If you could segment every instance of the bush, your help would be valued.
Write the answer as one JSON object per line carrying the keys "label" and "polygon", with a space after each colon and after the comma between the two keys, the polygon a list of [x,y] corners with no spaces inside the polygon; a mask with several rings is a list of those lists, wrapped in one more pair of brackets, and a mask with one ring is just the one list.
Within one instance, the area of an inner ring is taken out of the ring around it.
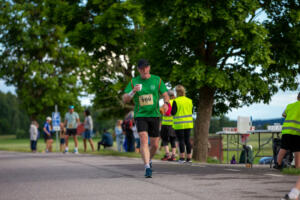
{"label": "bush", "polygon": [[21,129],[17,129],[16,132],[16,138],[19,139],[29,138],[29,132],[28,134],[25,130]]}

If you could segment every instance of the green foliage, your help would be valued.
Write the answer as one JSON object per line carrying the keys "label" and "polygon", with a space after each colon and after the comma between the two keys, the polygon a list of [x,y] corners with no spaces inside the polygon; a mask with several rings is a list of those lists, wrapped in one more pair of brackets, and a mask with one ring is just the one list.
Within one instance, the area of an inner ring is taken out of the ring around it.
{"label": "green foliage", "polygon": [[81,49],[89,56],[91,64],[79,73],[83,77],[82,82],[86,87],[89,93],[96,94],[93,101],[94,105],[101,109],[102,118],[110,118],[113,116],[124,116],[128,111],[132,109],[132,105],[123,105],[121,97],[126,85],[132,77],[132,74],[139,50],[141,46],[142,33],[141,26],[143,23],[143,19],[139,10],[139,6],[129,1],[119,1],[115,0],[101,1],[90,0],[83,3],[78,3],[78,1],[68,2],[56,0],[57,1],[46,1],[48,9],[47,16],[51,18],[51,22],[60,26],[65,27],[64,32],[68,39],[68,43],[74,47]]}
{"label": "green foliage", "polygon": [[282,171],[283,174],[296,175],[300,175],[300,169],[294,168],[284,168]]}
{"label": "green foliage", "polygon": [[19,139],[29,138],[29,134],[28,131],[26,131],[22,129],[17,129],[16,132],[16,138]]}
{"label": "green foliage", "polygon": [[4,79],[7,84],[13,85],[17,88],[16,92],[19,98],[22,99],[22,106],[32,118],[43,118],[54,110],[54,105],[57,104],[60,110],[66,110],[66,106],[72,104],[79,105],[78,97],[80,94],[82,86],[78,80],[79,74],[85,66],[89,66],[89,59],[83,52],[69,45],[68,41],[64,33],[65,27],[53,24],[53,20],[47,16],[49,9],[47,1],[1,1],[0,5],[1,9],[0,16],[0,44],[1,48],[0,53],[1,60],[0,67],[0,77]]}
{"label": "green foliage", "polygon": [[[149,59],[152,66],[152,72],[158,74],[172,86],[183,84],[187,90],[187,96],[192,98],[197,112],[197,123],[194,158],[206,161],[206,149],[199,147],[207,142],[209,123],[212,114],[218,116],[222,115],[232,109],[259,102],[268,103],[279,88],[283,90],[295,90],[298,83],[296,77],[299,71],[299,19],[298,15],[299,1],[270,1],[236,0],[214,1],[199,1],[169,0],[153,3],[148,0],[137,0],[136,2],[140,5],[145,17],[145,46],[142,53]],[[255,19],[264,10],[272,20],[261,23]],[[290,44],[292,48],[288,49]]]}
{"label": "green foliage", "polygon": [[[145,53],[152,63],[152,70],[159,74],[173,85],[182,84],[187,88],[189,97],[193,97],[195,106],[199,100],[199,89],[206,86],[215,90],[214,97],[214,114],[219,115],[233,108],[251,104],[262,101],[266,103],[270,101],[271,97],[277,91],[277,87],[278,82],[282,83],[279,78],[273,78],[275,73],[265,72],[275,63],[272,59],[271,44],[269,40],[268,30],[261,23],[254,20],[255,14],[261,7],[260,2],[247,0],[241,1],[220,1],[214,2],[200,1],[165,1],[149,7],[148,1],[141,1],[140,2],[146,16],[146,40],[147,46]],[[288,87],[294,89],[294,85],[289,84]]]}
{"label": "green foliage", "polygon": [[214,134],[219,131],[222,131],[222,128],[225,127],[237,127],[237,122],[229,119],[229,118],[225,116],[222,116],[218,117],[212,117],[210,121],[210,125],[209,132],[210,133]]}
{"label": "green foliage", "polygon": [[17,130],[25,130],[27,134],[30,122],[28,115],[24,110],[24,109],[20,108],[19,103],[20,105],[20,100],[14,95],[10,93],[6,93],[0,92],[0,134],[16,134]]}

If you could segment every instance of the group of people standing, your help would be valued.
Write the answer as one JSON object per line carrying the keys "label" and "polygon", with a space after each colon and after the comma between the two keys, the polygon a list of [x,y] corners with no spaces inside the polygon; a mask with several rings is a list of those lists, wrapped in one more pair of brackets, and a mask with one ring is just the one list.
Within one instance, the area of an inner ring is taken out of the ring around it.
{"label": "group of people standing", "polygon": [[[77,137],[78,127],[80,124],[80,119],[78,113],[74,111],[74,105],[69,106],[69,111],[65,115],[64,122],[60,123],[60,129],[59,133],[60,141],[60,150],[67,154],[69,151],[69,137],[71,136],[73,137],[75,146],[74,151],[75,154],[78,154],[78,141]],[[86,152],[87,148],[87,140],[91,147],[92,151],[96,151],[95,150],[94,144],[92,139],[93,121],[89,110],[84,111],[85,118],[84,123],[84,130],[82,134],[83,138],[84,152]],[[52,152],[53,135],[54,131],[50,121],[52,121],[51,117],[47,117],[43,127],[44,139],[45,139],[46,147],[45,152]],[[32,152],[36,152],[37,141],[39,137],[38,127],[39,127],[37,121],[32,121],[30,128],[30,132],[31,148]]]}
{"label": "group of people standing", "polygon": [[[158,149],[160,137],[160,133],[159,129],[160,125],[160,119],[161,115],[159,106],[160,94],[163,98],[164,103],[161,109],[163,115],[161,132],[163,136],[163,145],[166,151],[166,158],[169,159],[174,158],[176,153],[176,149],[173,130],[179,142],[180,156],[179,162],[183,163],[186,162],[191,162],[191,153],[190,132],[193,127],[193,120],[192,116],[193,108],[192,100],[185,96],[185,90],[183,86],[178,84],[175,88],[178,97],[174,99],[175,95],[173,95],[173,99],[170,100],[171,92],[168,93],[168,91],[164,83],[160,77],[150,74],[150,65],[145,59],[140,59],[137,66],[140,75],[132,79],[125,89],[125,93],[123,96],[123,100],[126,104],[133,99],[135,105],[134,110],[134,119],[140,139],[140,150],[145,169],[145,178],[152,178],[152,159]],[[170,140],[172,147],[172,154],[171,156],[168,150],[168,143]],[[150,147],[148,145],[150,139]]]}
{"label": "group of people standing", "polygon": [[[170,98],[170,112],[164,113],[166,112],[162,111],[163,116],[162,117],[162,124],[160,133],[162,140],[162,145],[166,153],[162,160],[175,161],[176,159],[176,139],[179,144],[180,157],[178,161],[180,163],[192,163],[191,159],[192,153],[191,155],[192,148],[190,140],[190,134],[193,127],[193,120],[192,116],[193,108],[192,100],[187,97],[186,96],[185,88],[181,85],[176,85],[175,90],[177,95],[177,99],[173,91],[169,89],[168,94]],[[170,154],[169,147],[170,142],[172,150]]]}

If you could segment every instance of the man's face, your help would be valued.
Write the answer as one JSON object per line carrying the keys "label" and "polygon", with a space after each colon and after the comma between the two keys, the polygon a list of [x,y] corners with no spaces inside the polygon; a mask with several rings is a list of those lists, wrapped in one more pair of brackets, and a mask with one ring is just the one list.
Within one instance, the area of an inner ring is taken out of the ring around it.
{"label": "man's face", "polygon": [[69,109],[70,114],[71,113],[75,112],[74,111],[73,107],[72,109]]}
{"label": "man's face", "polygon": [[148,76],[149,74],[150,76],[150,66],[148,66],[146,67],[138,68],[138,70],[142,78],[147,78]]}

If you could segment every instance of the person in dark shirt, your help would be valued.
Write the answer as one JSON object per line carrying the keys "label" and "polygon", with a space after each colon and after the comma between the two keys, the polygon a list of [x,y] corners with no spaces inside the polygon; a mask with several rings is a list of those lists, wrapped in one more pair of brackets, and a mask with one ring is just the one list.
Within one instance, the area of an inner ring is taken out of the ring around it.
{"label": "person in dark shirt", "polygon": [[102,131],[104,132],[102,136],[102,140],[98,142],[98,150],[97,148],[98,152],[100,150],[100,146],[103,145],[104,147],[104,148],[113,146],[113,139],[111,133],[110,133],[105,129]]}

